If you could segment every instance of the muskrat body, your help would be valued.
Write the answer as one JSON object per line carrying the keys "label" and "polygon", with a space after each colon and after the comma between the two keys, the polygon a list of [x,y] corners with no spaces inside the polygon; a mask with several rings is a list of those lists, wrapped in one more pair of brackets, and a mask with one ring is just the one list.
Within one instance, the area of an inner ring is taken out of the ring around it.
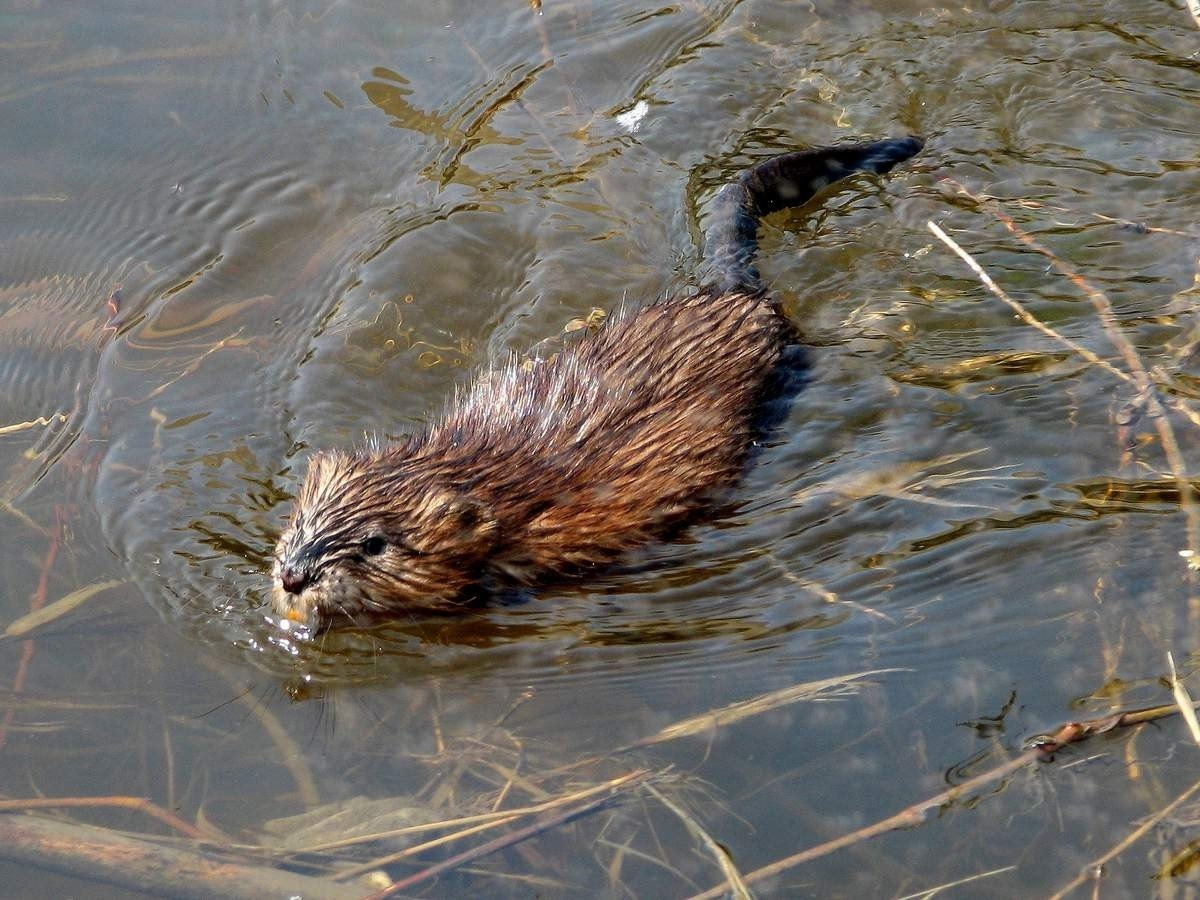
{"label": "muskrat body", "polygon": [[789,154],[765,161],[717,194],[708,239],[714,283],[694,295],[660,300],[613,318],[600,332],[531,367],[510,363],[485,373],[452,399],[442,419],[415,435],[389,446],[359,451],[326,451],[315,454],[276,552],[273,604],[277,613],[314,631],[336,623],[460,606],[483,589],[569,580],[613,562],[634,547],[665,537],[712,502],[714,492],[738,479],[746,460],[764,395],[795,335],[793,326],[762,288],[753,265],[758,219],[771,211],[804,203],[821,188],[855,171],[886,172],[921,149],[919,139],[907,138]]}

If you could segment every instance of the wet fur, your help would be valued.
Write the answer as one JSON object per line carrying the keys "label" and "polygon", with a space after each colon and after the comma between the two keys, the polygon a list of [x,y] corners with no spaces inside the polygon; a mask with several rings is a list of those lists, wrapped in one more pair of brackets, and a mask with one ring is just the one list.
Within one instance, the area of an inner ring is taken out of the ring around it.
{"label": "wet fur", "polygon": [[361,452],[327,451],[313,456],[291,520],[277,547],[273,600],[276,613],[314,628],[409,610],[455,608],[483,587],[530,585],[574,578],[606,566],[633,548],[666,536],[711,503],[713,492],[735,481],[743,469],[764,398],[795,338],[793,327],[761,287],[753,263],[759,216],[804,201],[823,186],[856,170],[886,171],[921,147],[912,138],[782,156],[751,169],[717,196],[709,237],[714,285],[693,296],[660,300],[616,317],[597,334],[532,367],[510,363],[485,373],[451,401],[442,419],[402,443]]}

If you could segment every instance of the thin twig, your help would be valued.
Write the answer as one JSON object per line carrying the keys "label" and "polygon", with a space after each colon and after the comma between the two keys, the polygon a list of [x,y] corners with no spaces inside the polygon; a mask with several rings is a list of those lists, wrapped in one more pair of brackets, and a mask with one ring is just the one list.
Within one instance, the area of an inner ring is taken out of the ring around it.
{"label": "thin twig", "polygon": [[[30,602],[30,613],[35,613],[45,604],[48,588],[49,575],[54,565],[60,545],[62,533],[62,515],[61,510],[56,509],[56,521],[42,566],[37,588]],[[12,688],[13,694],[20,694],[24,689],[26,679],[36,646],[32,639],[24,639],[22,643],[22,650]],[[14,720],[16,708],[11,705],[5,712],[0,725],[0,751],[5,746],[10,728]]]}
{"label": "thin twig", "polygon": [[[916,826],[922,823],[930,811],[955,802],[975,789],[1000,779],[1036,761],[1041,755],[1040,749],[1029,749],[991,770],[863,828],[789,856],[746,874],[743,881],[749,884],[774,876],[794,867],[894,830]],[[731,887],[725,882],[694,897],[690,900],[712,900],[723,895]]]}
{"label": "thin twig", "polygon": [[[1132,379],[1138,393],[1138,400],[1144,403],[1160,439],[1170,472],[1179,489],[1180,505],[1186,520],[1186,559],[1189,571],[1200,570],[1200,506],[1196,502],[1176,435],[1137,349],[1120,328],[1115,312],[1108,297],[1091,283],[1077,270],[1026,232],[1002,209],[996,200],[975,195],[954,179],[946,179],[948,183],[994,215],[1016,239],[1049,260],[1053,266],[1083,293],[1093,305],[1109,340],[1121,355],[1131,375],[1119,374],[1123,380]],[[966,252],[952,242],[934,223],[929,222],[930,229],[973,268],[994,293],[999,289]],[[1106,368],[1115,374],[1118,370],[1105,363]],[[1052,329],[1042,329],[1054,335]]]}
{"label": "thin twig", "polygon": [[1151,829],[1200,790],[1200,781],[1198,781],[1163,808],[1156,811],[1145,820],[1132,832],[1105,854],[1089,863],[1073,880],[1051,896],[1050,900],[1060,900],[1076,888],[1097,877],[1103,866],[1122,853],[1143,836]]}
{"label": "thin twig", "polygon": [[1132,382],[1133,378],[1086,348],[1047,325],[1026,309],[1024,305],[1014,299],[1000,287],[974,258],[933,221],[927,221],[928,229],[962,259],[988,289],[999,299],[1011,308],[1025,322],[1044,334],[1063,344],[1090,363],[1100,367],[1115,377],[1126,382]]}
{"label": "thin twig", "polygon": [[[1138,709],[1089,720],[1063,724],[1052,734],[1040,736],[1028,741],[1023,752],[992,769],[908,807],[893,815],[852,832],[789,856],[744,875],[744,883],[752,884],[831,853],[892,831],[920,825],[932,811],[947,807],[985,786],[1006,777],[1024,767],[1040,760],[1044,760],[1067,745],[1120,728],[1133,726],[1178,714],[1178,708],[1173,704]],[[713,900],[731,888],[726,882],[691,898],[691,900]]]}

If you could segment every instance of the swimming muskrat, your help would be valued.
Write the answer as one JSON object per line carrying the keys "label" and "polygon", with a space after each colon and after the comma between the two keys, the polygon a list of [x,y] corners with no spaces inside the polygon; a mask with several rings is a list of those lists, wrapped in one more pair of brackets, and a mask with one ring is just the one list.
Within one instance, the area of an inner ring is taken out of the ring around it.
{"label": "swimming muskrat", "polygon": [[273,603],[276,613],[315,632],[334,624],[422,610],[459,608],[482,589],[532,585],[578,577],[615,561],[632,548],[666,536],[693,517],[742,472],[766,389],[796,335],[791,324],[761,285],[753,263],[760,216],[805,202],[826,185],[858,171],[885,173],[920,150],[922,141],[909,137],[786,154],[756,165],[717,193],[707,237],[713,281],[694,295],[661,299],[614,318],[598,333],[529,368],[511,361],[488,371],[454,395],[441,419],[397,444],[355,451],[328,450],[313,455],[290,520],[275,550]]}

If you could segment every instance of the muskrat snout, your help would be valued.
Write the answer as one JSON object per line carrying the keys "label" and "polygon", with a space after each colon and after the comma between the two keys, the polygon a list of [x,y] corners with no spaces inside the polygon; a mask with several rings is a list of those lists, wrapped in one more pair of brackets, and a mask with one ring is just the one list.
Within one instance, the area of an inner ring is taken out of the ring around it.
{"label": "muskrat snout", "polygon": [[312,576],[307,571],[286,567],[281,570],[279,578],[280,584],[284,591],[290,594],[301,594],[306,587],[312,582]]}
{"label": "muskrat snout", "polygon": [[314,598],[314,575],[308,570],[277,563],[272,577],[271,594],[271,605],[276,614],[286,620],[303,626],[312,633],[318,630],[319,604]]}

